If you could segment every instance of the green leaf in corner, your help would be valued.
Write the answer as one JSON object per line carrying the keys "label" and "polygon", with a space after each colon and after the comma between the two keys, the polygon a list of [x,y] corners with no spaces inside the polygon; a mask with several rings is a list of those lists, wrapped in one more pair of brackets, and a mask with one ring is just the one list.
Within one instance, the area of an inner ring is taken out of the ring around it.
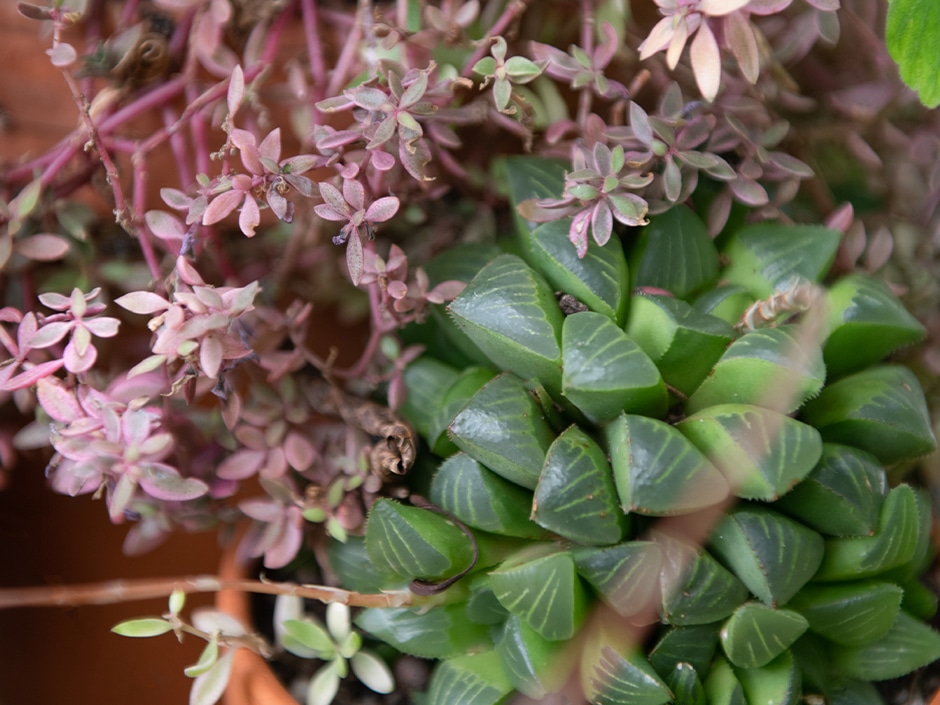
{"label": "green leaf in corner", "polygon": [[448,305],[448,310],[458,325],[481,350],[500,368],[515,372],[526,379],[537,377],[551,393],[558,393],[561,385],[561,355],[560,342],[563,317],[552,290],[544,279],[515,255],[506,254],[498,257],[482,269],[459,295]]}
{"label": "green leaf in corner", "polygon": [[833,646],[833,664],[850,677],[868,680],[884,680],[903,676],[940,658],[940,633],[901,610],[898,614],[892,627],[884,637],[872,643],[857,647]]}
{"label": "green leaf in corner", "polygon": [[427,700],[427,705],[493,705],[499,703],[514,688],[505,673],[500,654],[493,650],[456,657],[438,664],[431,677]]}
{"label": "green leaf in corner", "polygon": [[568,678],[573,665],[563,652],[561,643],[548,641],[534,630],[524,621],[513,615],[506,621],[501,638],[496,649],[500,656],[505,670],[514,687],[522,693],[535,700],[542,700],[547,694],[557,691]]}
{"label": "green leaf in corner", "polygon": [[916,90],[922,103],[931,109],[940,104],[940,64],[935,50],[940,39],[940,4],[932,0],[891,0],[887,15],[886,40],[890,55],[899,66],[901,77],[907,85]]}
{"label": "green leaf in corner", "polygon": [[518,232],[524,235],[540,225],[526,220],[516,211],[517,206],[527,199],[537,199],[558,198],[563,193],[566,167],[563,162],[543,158],[523,156],[517,156],[506,159],[502,164],[506,177],[509,199],[512,206]]}
{"label": "green leaf in corner", "polygon": [[734,670],[742,686],[748,703],[759,703],[763,705],[793,705],[799,701],[801,693],[801,674],[795,659],[790,651],[786,651],[764,667]]}
{"label": "green leaf in corner", "polygon": [[673,701],[673,694],[642,654],[624,640],[624,636],[603,626],[585,639],[581,655],[581,686],[588,702],[609,705],[662,705]]}

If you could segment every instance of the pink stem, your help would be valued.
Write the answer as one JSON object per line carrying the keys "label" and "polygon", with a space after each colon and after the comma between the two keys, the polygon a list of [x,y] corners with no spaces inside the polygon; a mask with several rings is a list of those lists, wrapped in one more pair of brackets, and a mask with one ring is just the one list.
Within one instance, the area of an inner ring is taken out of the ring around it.
{"label": "pink stem", "polygon": [[316,5],[316,0],[301,0],[301,7],[302,17],[306,39],[308,59],[313,80],[313,100],[317,101],[325,97],[324,91],[326,86],[326,69],[324,60],[322,43],[320,39],[320,32],[318,12]]}

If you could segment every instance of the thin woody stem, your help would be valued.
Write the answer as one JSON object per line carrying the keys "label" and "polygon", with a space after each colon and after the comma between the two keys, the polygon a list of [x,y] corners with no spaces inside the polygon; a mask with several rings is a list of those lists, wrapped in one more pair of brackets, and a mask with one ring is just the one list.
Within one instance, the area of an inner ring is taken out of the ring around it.
{"label": "thin woody stem", "polygon": [[37,586],[17,588],[0,588],[0,609],[31,607],[71,607],[85,605],[101,605],[167,597],[176,590],[186,593],[206,593],[230,590],[259,594],[288,595],[317,600],[326,604],[336,602],[356,607],[397,607],[427,604],[428,600],[404,590],[372,594],[361,593],[325,586],[284,583],[245,579],[227,579],[211,575],[198,575],[185,577],[106,581],[56,586]]}

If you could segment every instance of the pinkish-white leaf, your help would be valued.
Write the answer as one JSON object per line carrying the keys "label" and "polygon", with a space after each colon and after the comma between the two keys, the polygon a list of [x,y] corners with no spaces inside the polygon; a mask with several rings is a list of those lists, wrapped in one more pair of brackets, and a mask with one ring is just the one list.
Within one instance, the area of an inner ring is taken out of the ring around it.
{"label": "pinkish-white leaf", "polygon": [[288,207],[289,203],[285,197],[278,192],[276,187],[273,186],[266,191],[265,199],[273,214],[280,220],[286,220],[288,213]]}
{"label": "pinkish-white leaf", "polygon": [[56,292],[46,292],[37,297],[41,303],[51,309],[61,311],[67,311],[72,303],[70,298]]}
{"label": "pinkish-white leaf", "polygon": [[384,222],[392,218],[398,211],[400,205],[399,198],[392,196],[377,199],[370,205],[365,214],[365,220],[369,222]]}
{"label": "pinkish-white leaf", "polygon": [[346,92],[347,98],[351,100],[354,104],[371,111],[388,112],[384,109],[390,107],[388,95],[379,89],[368,87],[360,87]]}
{"label": "pinkish-white leaf", "polygon": [[666,61],[670,69],[674,69],[678,63],[689,36],[690,32],[690,19],[682,18],[676,18],[676,25],[671,38],[666,54]]}
{"label": "pinkish-white leaf", "polygon": [[851,202],[844,202],[828,215],[824,222],[826,227],[837,230],[846,234],[854,219],[854,208]]}
{"label": "pinkish-white leaf", "polygon": [[280,128],[275,128],[264,138],[258,148],[259,157],[270,159],[274,162],[278,162],[280,158],[281,148],[281,137]]}
{"label": "pinkish-white leaf", "polygon": [[164,366],[167,359],[167,355],[151,355],[130,369],[125,376],[129,379],[152,371]]}
{"label": "pinkish-white leaf", "polygon": [[725,41],[735,57],[746,80],[752,84],[756,83],[760,70],[758,48],[752,28],[748,19],[741,13],[733,12],[724,19]]}
{"label": "pinkish-white leaf", "polygon": [[145,221],[148,227],[155,236],[163,240],[181,240],[186,236],[187,229],[179,219],[167,212],[155,210],[152,210],[145,213]]}
{"label": "pinkish-white leaf", "polygon": [[241,65],[236,65],[233,70],[231,75],[227,93],[227,106],[230,119],[235,115],[239,108],[244,97],[245,84],[243,71]]}
{"label": "pinkish-white leaf", "polygon": [[298,507],[288,507],[289,517],[281,526],[276,542],[265,551],[264,566],[270,569],[281,568],[289,563],[295,558],[303,543],[303,521]]}
{"label": "pinkish-white leaf", "polygon": [[44,233],[40,233],[21,240],[17,241],[15,248],[20,255],[35,261],[53,261],[61,258],[68,252],[70,245],[67,239],[59,235]]}
{"label": "pinkish-white leaf", "polygon": [[[343,214],[348,213],[349,208],[341,192],[328,182],[319,182],[318,186],[320,194],[324,201],[325,205],[327,205],[337,214]],[[326,218],[334,221],[337,218]],[[344,221],[347,216],[343,216]],[[327,217],[322,215],[320,217]]]}
{"label": "pinkish-white leaf", "polygon": [[726,15],[747,5],[751,0],[699,0],[698,7],[699,11],[705,14],[713,17]]}
{"label": "pinkish-white leaf", "polygon": [[283,507],[278,503],[269,499],[254,498],[239,502],[238,507],[244,514],[253,519],[265,523],[273,523],[279,521],[283,513]]}
{"label": "pinkish-white leaf", "polygon": [[253,476],[259,471],[267,455],[266,451],[260,450],[243,449],[227,457],[216,469],[217,476],[228,480],[243,480]]}
{"label": "pinkish-white leaf", "polygon": [[364,209],[365,197],[365,191],[363,186],[357,179],[344,179],[342,184],[343,188],[343,197],[353,211],[360,211]]}
{"label": "pinkish-white leaf", "polygon": [[174,439],[172,434],[168,433],[158,433],[144,440],[139,446],[139,451],[142,455],[152,459],[163,458],[172,449]]}
{"label": "pinkish-white leaf", "polygon": [[181,256],[176,259],[176,271],[184,283],[193,286],[204,286],[205,282],[187,258]]}
{"label": "pinkish-white leaf", "polygon": [[[67,389],[62,381],[56,378],[46,376],[37,380],[37,400],[44,411],[54,420],[61,423],[69,424],[85,416],[84,412],[77,400],[73,392]],[[63,361],[54,361],[60,367]]]}
{"label": "pinkish-white leaf", "polygon": [[184,501],[194,499],[204,495],[208,492],[208,485],[199,479],[181,477],[176,469],[161,463],[155,463],[143,467],[140,479],[140,485],[148,495],[157,499],[173,501]]}
{"label": "pinkish-white leaf", "polygon": [[759,15],[766,15],[775,14],[781,12],[791,4],[794,0],[750,0],[747,8],[748,12]]}
{"label": "pinkish-white leaf", "polygon": [[64,42],[60,42],[51,49],[47,51],[53,65],[60,68],[64,68],[70,66],[77,59],[77,53],[74,47],[70,44]]}
{"label": "pinkish-white leaf", "polygon": [[721,69],[721,62],[719,49],[715,38],[707,22],[702,23],[692,42],[690,50],[690,57],[697,85],[704,98],[711,103],[717,95],[720,83]]}
{"label": "pinkish-white leaf", "polygon": [[204,374],[214,380],[217,376],[222,362],[223,351],[221,342],[214,336],[210,336],[202,340],[200,347],[200,366]]}
{"label": "pinkish-white leaf", "polygon": [[193,199],[180,190],[173,188],[165,187],[160,189],[160,194],[162,199],[167,205],[175,210],[188,210],[193,201]]}
{"label": "pinkish-white leaf", "polygon": [[603,201],[599,201],[594,207],[591,218],[591,226],[592,236],[595,242],[602,246],[608,242],[613,228],[613,217],[609,205]]}
{"label": "pinkish-white leaf", "polygon": [[239,227],[242,233],[249,237],[253,237],[256,233],[255,229],[260,224],[260,210],[257,203],[253,197],[249,195],[245,197],[239,216]]}
{"label": "pinkish-white leaf", "polygon": [[440,304],[452,300],[463,291],[467,284],[464,282],[456,280],[447,280],[439,284],[429,291],[425,297],[428,302],[436,304]]}
{"label": "pinkish-white leaf", "polygon": [[882,225],[876,231],[870,240],[864,256],[864,264],[866,269],[873,272],[882,268],[887,262],[893,250],[894,244],[894,239],[892,234],[886,226]]}
{"label": "pinkish-white leaf", "polygon": [[[58,359],[35,365],[17,375],[11,377],[2,384],[0,384],[0,389],[7,391],[14,391],[27,388],[49,377],[64,365],[64,360]],[[15,369],[14,365],[8,365],[6,369],[12,370]],[[0,377],[2,377],[2,371],[0,371]]]}
{"label": "pinkish-white leaf", "polygon": [[130,445],[137,445],[144,441],[150,433],[151,428],[153,424],[153,417],[151,413],[143,410],[128,410],[121,418],[121,430],[122,440]]}
{"label": "pinkish-white leaf", "polygon": [[379,172],[386,172],[393,168],[396,162],[395,156],[379,149],[370,151],[372,164]]}
{"label": "pinkish-white leaf", "polygon": [[81,352],[76,344],[76,336],[74,336],[66,346],[63,355],[66,369],[74,374],[80,374],[89,370],[94,364],[97,358],[97,351],[95,347],[89,343]]}
{"label": "pinkish-white leaf", "polygon": [[27,342],[28,348],[40,349],[52,346],[62,340],[65,336],[73,327],[73,323],[68,321],[59,321],[46,324],[35,333]]}
{"label": "pinkish-white leaf", "polygon": [[168,309],[171,305],[166,299],[152,292],[140,291],[134,291],[116,298],[115,303],[127,310],[137,314],[146,315],[150,315]]}
{"label": "pinkish-white leaf", "polygon": [[351,229],[348,239],[346,253],[346,261],[351,281],[358,286],[362,276],[362,266],[363,260],[362,249],[362,245],[358,229]]}
{"label": "pinkish-white leaf", "polygon": [[337,222],[347,221],[350,218],[348,214],[338,211],[328,204],[318,204],[314,206],[314,210],[317,215],[325,220]]}
{"label": "pinkish-white leaf", "polygon": [[229,215],[236,208],[242,200],[247,200],[244,193],[239,191],[231,190],[217,195],[208,205],[202,219],[204,225],[210,225],[219,222]]}
{"label": "pinkish-white leaf", "polygon": [[90,333],[99,338],[106,338],[115,336],[118,332],[120,321],[112,317],[100,317],[89,319],[84,321],[84,326]]}
{"label": "pinkish-white leaf", "polygon": [[408,286],[402,281],[395,280],[388,283],[387,289],[389,296],[395,299],[402,299],[408,294]]}
{"label": "pinkish-white leaf", "polygon": [[810,166],[789,154],[782,152],[770,152],[769,157],[772,163],[790,175],[796,176],[801,179],[808,179],[814,177],[814,171]]}
{"label": "pinkish-white leaf", "polygon": [[260,175],[264,173],[264,169],[260,161],[260,154],[254,134],[246,130],[236,128],[231,131],[231,142],[239,150],[242,162],[249,172],[256,175]]}
{"label": "pinkish-white leaf", "polygon": [[730,187],[736,198],[744,204],[752,206],[759,206],[766,205],[769,201],[769,197],[765,189],[758,183],[750,178],[740,177],[733,181],[729,182]]}
{"label": "pinkish-white leaf", "polygon": [[674,33],[674,17],[663,17],[653,28],[647,38],[643,41],[639,47],[640,51],[640,59],[643,60],[664,49],[670,44]]}
{"label": "pinkish-white leaf", "polygon": [[119,523],[123,521],[124,514],[132,499],[137,486],[136,480],[128,474],[122,474],[115,486],[113,492],[110,493],[107,499],[108,504],[109,516],[113,523]]}

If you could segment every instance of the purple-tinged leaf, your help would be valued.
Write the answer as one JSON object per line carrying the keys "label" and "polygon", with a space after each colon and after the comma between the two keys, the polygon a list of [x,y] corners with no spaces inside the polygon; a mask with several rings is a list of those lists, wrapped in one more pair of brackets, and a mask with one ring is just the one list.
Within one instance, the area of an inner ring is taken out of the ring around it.
{"label": "purple-tinged leaf", "polygon": [[31,3],[23,2],[17,2],[17,10],[20,14],[29,19],[41,21],[50,20],[52,19],[50,8],[38,6]]}
{"label": "purple-tinged leaf", "polygon": [[575,215],[569,229],[569,240],[576,248],[576,252],[579,259],[583,259],[586,255],[588,250],[588,236],[587,232],[592,213],[592,209],[586,209]]}
{"label": "purple-tinged leaf", "polygon": [[365,220],[372,223],[388,221],[396,214],[400,206],[400,202],[398,198],[393,196],[378,198],[370,205],[365,214]]}
{"label": "purple-tinged leaf", "polygon": [[607,197],[612,209],[613,215],[619,222],[629,226],[634,226],[645,225],[647,222],[646,215],[648,211],[648,205],[644,199],[632,193],[625,193],[623,194],[608,194]]}
{"label": "purple-tinged leaf", "polygon": [[93,335],[100,338],[106,338],[115,336],[118,331],[120,323],[118,319],[111,317],[100,317],[84,320],[84,328],[88,330]]}
{"label": "purple-tinged leaf", "polygon": [[356,105],[367,110],[378,112],[387,112],[391,110],[392,106],[388,95],[379,89],[363,86],[357,88],[346,92],[345,95]]}
{"label": "purple-tinged leaf", "polygon": [[56,322],[48,323],[38,330],[27,342],[28,348],[40,349],[49,347],[61,341],[65,336],[73,328],[73,323],[68,321],[60,321]]}
{"label": "purple-tinged leaf", "polygon": [[21,240],[17,241],[15,248],[20,255],[35,261],[52,261],[62,258],[68,251],[70,246],[67,239],[59,235],[44,233],[40,233]]}
{"label": "purple-tinged leaf", "polygon": [[[318,185],[321,196],[325,203],[337,214],[348,214],[349,207],[339,190],[331,184],[327,182],[320,182]],[[345,220],[349,215],[343,215],[340,219]],[[326,218],[332,220],[337,220],[337,218]],[[328,217],[322,215],[320,217]]]}
{"label": "purple-tinged leaf", "polygon": [[196,678],[193,682],[190,692],[189,705],[214,705],[219,701],[229,682],[235,649],[231,649],[216,661],[209,670]]}
{"label": "purple-tinged leaf", "polygon": [[744,204],[752,206],[761,206],[766,205],[769,201],[769,197],[765,189],[758,183],[750,178],[740,177],[738,179],[729,182],[730,187],[736,198]]}
{"label": "purple-tinged leaf", "polygon": [[[38,364],[24,371],[17,375],[11,377],[4,382],[0,383],[0,390],[7,391],[14,391],[27,388],[49,377],[64,365],[64,360],[59,359]],[[4,372],[7,370],[13,371],[16,367],[11,364],[0,369],[0,381],[2,381]]]}
{"label": "purple-tinged leaf", "polygon": [[853,223],[854,217],[854,208],[851,202],[845,202],[839,206],[826,217],[824,224],[828,228],[837,230],[845,234]]}
{"label": "purple-tinged leaf", "polygon": [[276,186],[272,185],[266,192],[266,202],[275,216],[280,220],[289,222],[288,215],[288,200],[278,192]]}
{"label": "purple-tinged leaf", "polygon": [[121,433],[122,441],[129,445],[137,445],[144,441],[148,436],[154,421],[152,414],[144,410],[130,410],[123,414],[121,421]]}
{"label": "purple-tinged leaf", "polygon": [[753,30],[748,19],[740,13],[734,12],[727,15],[724,20],[725,41],[733,53],[744,76],[749,83],[755,84],[759,75],[759,52]]}
{"label": "purple-tinged leaf", "polygon": [[208,205],[202,219],[203,225],[211,225],[220,221],[227,217],[231,212],[237,208],[240,202],[245,199],[245,194],[239,191],[232,190],[217,195]]}
{"label": "purple-tinged leaf", "polygon": [[266,458],[267,452],[263,450],[242,449],[225,459],[218,467],[216,471],[217,476],[227,480],[243,480],[253,476],[260,470]]}
{"label": "purple-tinged leaf", "polygon": [[280,167],[283,174],[290,174],[299,175],[317,167],[322,163],[323,159],[316,155],[307,154],[305,155],[299,155],[286,159],[281,162]]}
{"label": "purple-tinged leaf", "polygon": [[312,198],[315,193],[315,183],[309,178],[303,175],[285,174],[283,179],[302,195],[308,198]]}
{"label": "purple-tinged leaf", "polygon": [[243,100],[245,87],[244,75],[241,65],[236,65],[233,70],[231,75],[227,93],[227,106],[230,120],[236,114]]}
{"label": "purple-tinged leaf", "polygon": [[347,221],[349,218],[349,214],[337,212],[333,207],[327,204],[317,204],[314,208],[315,213],[320,217],[326,220],[338,222]]}
{"label": "purple-tinged leaf", "polygon": [[371,161],[376,170],[383,172],[387,172],[395,166],[396,160],[394,156],[380,149],[371,150]]}
{"label": "purple-tinged leaf", "polygon": [[348,203],[352,210],[357,212],[363,210],[365,206],[365,190],[363,186],[358,180],[352,179],[345,179],[342,184],[343,190],[343,196],[346,202]]}
{"label": "purple-tinged leaf", "polygon": [[887,262],[893,250],[894,244],[894,239],[892,234],[886,226],[882,225],[876,231],[870,240],[864,256],[864,262],[866,270],[874,272],[882,268]]}
{"label": "purple-tinged leaf", "polygon": [[613,227],[613,217],[609,206],[605,201],[600,201],[594,207],[591,220],[592,235],[595,242],[599,245],[604,246],[609,240]]}
{"label": "purple-tinged leaf", "polygon": [[142,455],[152,458],[163,457],[172,449],[174,442],[173,434],[168,433],[159,433],[145,439],[139,446],[139,451]]}
{"label": "purple-tinged leaf", "polygon": [[352,283],[357,287],[362,277],[362,267],[363,263],[362,246],[360,235],[358,229],[352,229],[349,235],[346,252],[346,262]]}
{"label": "purple-tinged leaf", "polygon": [[400,108],[404,109],[419,101],[424,95],[427,89],[428,81],[428,72],[422,71],[416,80],[408,86],[402,94],[398,102]]}
{"label": "purple-tinged leaf", "polygon": [[43,305],[54,310],[65,311],[69,309],[71,302],[70,298],[56,292],[46,292],[37,297]]}
{"label": "purple-tinged leaf", "polygon": [[800,160],[784,152],[770,152],[769,157],[771,162],[788,174],[804,179],[808,179],[814,177],[814,172],[811,167]]}
{"label": "purple-tinged leaf", "polygon": [[171,305],[166,299],[152,292],[136,291],[121,296],[115,299],[115,303],[127,310],[137,314],[148,315],[169,309]]}
{"label": "purple-tinged leaf", "polygon": [[165,187],[160,189],[160,194],[162,199],[167,205],[175,210],[188,210],[193,200],[182,191],[174,188]]}
{"label": "purple-tinged leaf", "polygon": [[316,103],[316,108],[321,112],[330,113],[351,108],[356,103],[347,95],[342,95],[329,98],[320,101]]}
{"label": "purple-tinged leaf", "polygon": [[284,451],[285,457],[290,466],[299,472],[303,472],[309,469],[318,457],[317,452],[312,443],[305,437],[299,433],[295,432],[289,432],[284,441]]}
{"label": "purple-tinged leaf", "polygon": [[254,498],[239,502],[238,507],[246,516],[262,523],[273,523],[279,521],[283,513],[283,506],[279,503],[268,499]]}
{"label": "purple-tinged leaf", "polygon": [[379,124],[372,135],[372,138],[366,146],[367,149],[375,149],[390,140],[395,133],[398,122],[395,114],[391,114],[385,118]]}
{"label": "purple-tinged leaf", "polygon": [[653,141],[653,132],[646,112],[640,105],[635,102],[630,102],[630,125],[636,138],[645,146],[649,147]]}
{"label": "purple-tinged leaf", "polygon": [[209,488],[207,484],[199,479],[181,477],[175,469],[170,466],[158,463],[154,463],[143,467],[140,479],[140,486],[147,494],[156,499],[172,501],[184,501],[194,499],[205,495]]}
{"label": "purple-tinged leaf", "polygon": [[431,157],[430,149],[424,139],[419,139],[413,142],[410,150],[405,142],[401,144],[399,150],[399,158],[402,165],[408,173],[416,179],[423,182],[435,180],[426,174],[425,167],[430,161]]}
{"label": "purple-tinged leaf", "polygon": [[323,131],[322,135],[317,137],[315,144],[317,148],[323,151],[327,151],[336,149],[352,143],[362,138],[361,132],[352,130],[346,130],[336,131],[331,129],[328,131]]}
{"label": "purple-tinged leaf", "polygon": [[682,175],[679,167],[671,155],[666,157],[663,179],[664,191],[667,199],[671,202],[676,202],[679,197],[682,187]]}
{"label": "purple-tinged leaf", "polygon": [[840,9],[840,0],[805,0],[811,5],[820,11],[829,12],[833,12]]}
{"label": "purple-tinged leaf", "polygon": [[107,497],[109,517],[113,523],[119,523],[123,520],[125,512],[133,498],[137,485],[136,481],[130,474],[122,474],[118,480],[113,490]]}

